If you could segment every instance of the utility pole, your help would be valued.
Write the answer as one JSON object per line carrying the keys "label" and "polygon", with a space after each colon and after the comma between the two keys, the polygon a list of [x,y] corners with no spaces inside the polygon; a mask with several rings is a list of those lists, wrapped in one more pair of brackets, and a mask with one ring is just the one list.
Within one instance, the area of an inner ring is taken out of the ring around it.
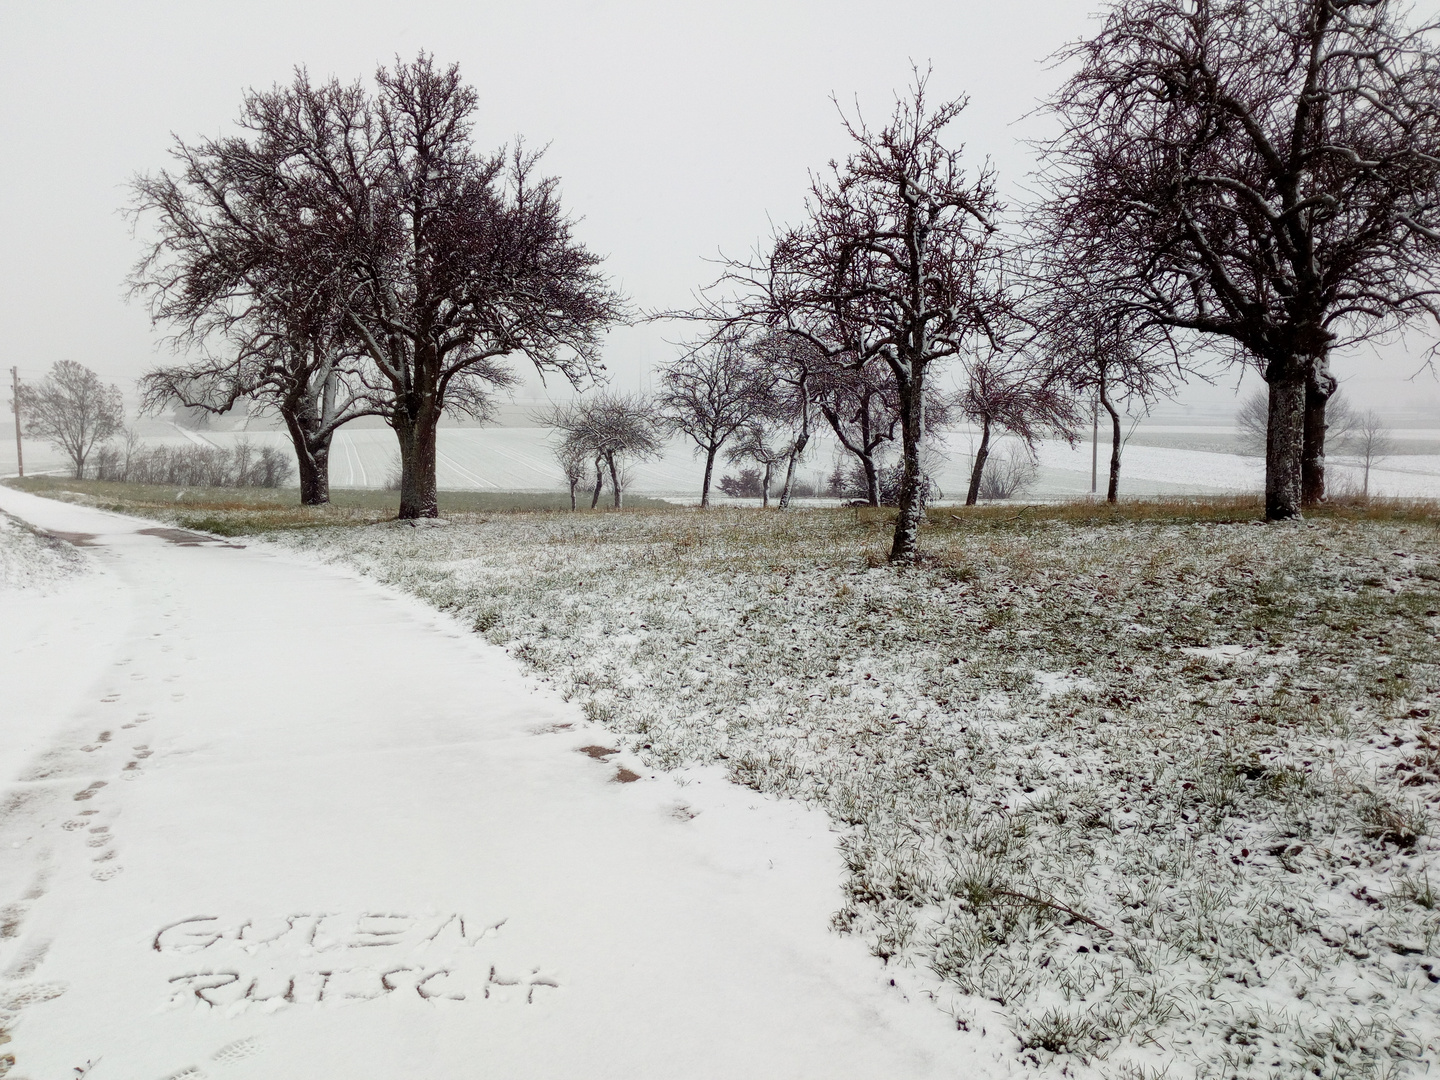
{"label": "utility pole", "polygon": [[1092,495],[1098,493],[1098,401],[1092,404]]}
{"label": "utility pole", "polygon": [[18,475],[23,478],[24,474],[20,408],[20,400],[18,370],[17,366],[12,366],[13,405],[14,409],[15,429]]}

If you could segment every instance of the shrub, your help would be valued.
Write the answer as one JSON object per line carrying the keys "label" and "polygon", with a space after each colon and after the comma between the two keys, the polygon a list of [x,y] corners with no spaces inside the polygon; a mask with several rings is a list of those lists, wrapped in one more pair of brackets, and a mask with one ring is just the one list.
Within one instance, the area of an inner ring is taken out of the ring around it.
{"label": "shrub", "polygon": [[979,497],[986,500],[1009,499],[1028,490],[1037,477],[1038,467],[1030,453],[1020,446],[1011,445],[1002,453],[992,454],[986,463],[980,482]]}
{"label": "shrub", "polygon": [[719,487],[725,495],[738,498],[760,498],[763,494],[763,477],[760,471],[754,468],[742,469],[739,476],[723,476],[719,482]]}
{"label": "shrub", "polygon": [[245,440],[238,440],[233,449],[194,445],[176,447],[163,445],[144,447],[131,435],[122,446],[107,445],[96,452],[87,471],[95,480],[201,487],[246,487],[277,488],[285,485],[293,470],[293,464],[284,450],[271,446],[257,447]]}

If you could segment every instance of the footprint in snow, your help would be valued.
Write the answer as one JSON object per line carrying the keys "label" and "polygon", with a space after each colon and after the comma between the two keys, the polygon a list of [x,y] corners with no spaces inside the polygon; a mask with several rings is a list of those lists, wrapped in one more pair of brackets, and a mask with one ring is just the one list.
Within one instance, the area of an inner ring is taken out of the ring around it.
{"label": "footprint in snow", "polygon": [[0,989],[0,1009],[13,1012],[41,1002],[52,1000],[64,994],[69,985],[62,982],[25,984],[12,988]]}
{"label": "footprint in snow", "polygon": [[30,977],[36,971],[48,952],[50,943],[46,941],[41,941],[31,945],[22,952],[4,973],[3,977],[10,982]]}
{"label": "footprint in snow", "polygon": [[252,1037],[246,1037],[224,1045],[212,1054],[210,1060],[215,1063],[225,1065],[247,1059],[259,1053],[260,1047],[256,1039]]}

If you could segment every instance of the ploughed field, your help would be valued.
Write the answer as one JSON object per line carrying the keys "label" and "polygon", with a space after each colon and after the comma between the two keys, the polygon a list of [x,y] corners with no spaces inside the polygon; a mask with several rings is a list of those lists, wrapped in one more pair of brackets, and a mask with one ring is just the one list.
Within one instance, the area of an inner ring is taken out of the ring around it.
{"label": "ploughed field", "polygon": [[1440,1059],[1440,510],[1424,503],[1340,509],[1291,525],[1261,525],[1252,501],[931,513],[921,566],[886,567],[887,515],[854,510],[451,514],[448,526],[415,529],[358,509],[281,522],[254,510],[154,507],[144,511],[181,525],[261,532],[268,541],[353,567],[447,609],[570,696],[654,768],[722,762],[739,783],[825,808],[849,866],[832,924],[865,940],[913,999],[928,997],[962,1028],[1010,1031],[1018,1059],[1071,1074],[1271,1077],[1420,1075]]}

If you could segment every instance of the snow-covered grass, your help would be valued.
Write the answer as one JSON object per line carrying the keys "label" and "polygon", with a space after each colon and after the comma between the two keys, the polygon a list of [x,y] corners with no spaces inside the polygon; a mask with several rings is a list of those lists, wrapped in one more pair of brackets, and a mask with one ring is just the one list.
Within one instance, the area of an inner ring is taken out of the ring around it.
{"label": "snow-covered grass", "polygon": [[25,523],[0,510],[0,591],[21,588],[44,591],[84,569],[84,559],[71,544],[37,532]]}
{"label": "snow-covered grass", "polygon": [[437,529],[336,529],[286,534],[277,541],[352,565],[470,618],[476,629],[569,693],[656,767],[722,760],[740,782],[820,804],[841,824],[850,877],[836,929],[865,936],[877,956],[914,971],[961,1027],[1007,1024],[1030,1061],[1100,1062],[1110,1075],[1392,1076],[1440,1061],[1440,845],[1434,837],[1440,803],[1440,540],[1433,515],[1388,523],[1321,521],[1294,526],[974,517],[939,517],[928,533],[930,565],[898,572],[880,565],[885,522],[842,512],[513,516]]}
{"label": "snow-covered grass", "polygon": [[885,567],[886,515],[851,511],[503,515],[458,518],[449,528],[319,528],[269,533],[271,541],[359,569],[455,613],[574,699],[653,768],[721,761],[740,782],[822,806],[840,826],[849,877],[835,929],[859,936],[966,1028],[1009,1029],[1017,1056],[1053,1073],[1172,1077],[1415,1076],[1440,1063],[1440,647],[1440,521],[1433,507],[1388,505],[1288,526],[1261,526],[1239,501],[1206,507],[1069,508],[931,515],[924,565],[900,571]]}

